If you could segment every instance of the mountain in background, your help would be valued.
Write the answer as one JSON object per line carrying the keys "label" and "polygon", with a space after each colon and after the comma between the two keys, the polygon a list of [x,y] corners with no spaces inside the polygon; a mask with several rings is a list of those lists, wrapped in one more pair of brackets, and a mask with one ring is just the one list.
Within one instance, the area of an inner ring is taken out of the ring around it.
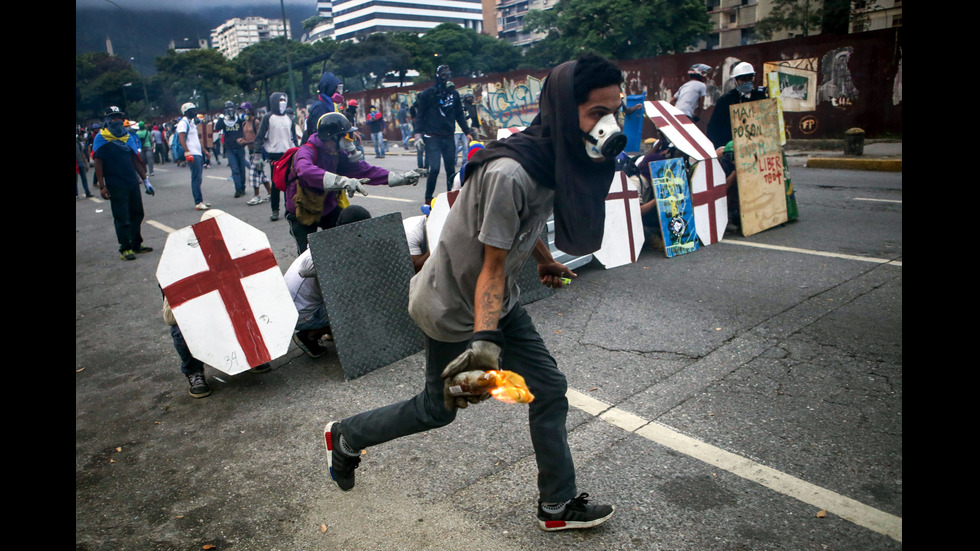
{"label": "mountain in background", "polygon": [[[178,49],[184,44],[196,45],[199,39],[209,40],[211,30],[227,20],[237,17],[259,16],[278,21],[282,20],[282,9],[279,2],[271,1],[263,5],[241,4],[217,5],[213,3],[197,8],[192,12],[179,12],[171,10],[121,10],[107,3],[105,7],[76,7],[76,55],[88,52],[106,52],[106,38],[110,38],[114,54],[130,61],[134,68],[148,76],[156,72],[154,59],[165,54],[172,40]],[[302,21],[317,14],[314,0],[305,0],[300,3],[288,0],[285,5],[286,16],[290,23],[291,36],[297,39],[303,35]]]}

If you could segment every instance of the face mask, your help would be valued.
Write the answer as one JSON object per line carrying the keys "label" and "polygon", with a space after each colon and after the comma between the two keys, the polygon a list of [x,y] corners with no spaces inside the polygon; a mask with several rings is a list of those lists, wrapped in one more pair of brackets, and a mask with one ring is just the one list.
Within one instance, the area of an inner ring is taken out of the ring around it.
{"label": "face mask", "polygon": [[749,81],[747,82],[741,82],[736,85],[736,89],[743,95],[748,95],[752,92],[753,88],[753,82]]}
{"label": "face mask", "polygon": [[111,121],[107,123],[106,127],[112,135],[120,138],[126,135],[127,131],[123,121],[117,120],[115,121]]}
{"label": "face mask", "polygon": [[627,138],[620,130],[615,115],[611,113],[602,117],[595,125],[591,132],[584,134],[585,145],[588,156],[593,159],[613,160],[625,149]]}
{"label": "face mask", "polygon": [[281,115],[285,114],[288,104],[287,100],[284,99],[279,101],[279,114]]}

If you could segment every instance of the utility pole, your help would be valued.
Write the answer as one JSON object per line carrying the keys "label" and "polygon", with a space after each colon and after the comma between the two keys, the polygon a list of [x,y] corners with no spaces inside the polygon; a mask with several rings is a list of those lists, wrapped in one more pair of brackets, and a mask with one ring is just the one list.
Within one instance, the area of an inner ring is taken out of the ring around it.
{"label": "utility pole", "polygon": [[287,62],[287,69],[289,74],[290,92],[290,96],[294,104],[294,112],[298,113],[299,111],[297,100],[296,91],[294,83],[294,79],[291,62],[291,56],[289,44],[289,40],[287,22],[284,5],[284,0],[280,0],[283,24],[283,35],[285,39],[286,56]]}

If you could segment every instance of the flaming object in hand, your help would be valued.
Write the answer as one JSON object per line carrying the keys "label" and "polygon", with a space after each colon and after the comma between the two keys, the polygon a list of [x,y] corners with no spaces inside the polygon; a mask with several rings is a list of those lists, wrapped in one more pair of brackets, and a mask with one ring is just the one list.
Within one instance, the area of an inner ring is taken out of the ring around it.
{"label": "flaming object in hand", "polygon": [[530,403],[535,398],[527,387],[523,377],[514,372],[505,370],[493,370],[489,371],[475,370],[460,373],[454,376],[450,383],[450,393],[454,396],[477,396],[489,393],[493,398],[506,403]]}

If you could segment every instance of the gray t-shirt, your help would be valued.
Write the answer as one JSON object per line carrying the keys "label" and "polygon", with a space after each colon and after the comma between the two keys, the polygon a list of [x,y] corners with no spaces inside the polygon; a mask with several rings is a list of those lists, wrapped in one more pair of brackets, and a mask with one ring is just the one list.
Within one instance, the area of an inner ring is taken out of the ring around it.
{"label": "gray t-shirt", "polygon": [[507,280],[501,315],[505,315],[519,300],[520,292],[516,283],[516,277],[522,265],[531,253],[552,212],[554,192],[532,180],[518,162],[509,158],[501,158],[489,162],[478,170],[464,185],[447,218],[435,248],[421,270],[411,280],[409,299],[409,315],[430,338],[445,342],[459,342],[469,339],[473,330],[476,283],[483,266],[484,244],[508,250],[504,269]]}
{"label": "gray t-shirt", "polygon": [[706,86],[704,82],[692,79],[688,81],[680,87],[675,95],[677,101],[675,106],[690,118],[700,104],[700,99],[706,95]]}

